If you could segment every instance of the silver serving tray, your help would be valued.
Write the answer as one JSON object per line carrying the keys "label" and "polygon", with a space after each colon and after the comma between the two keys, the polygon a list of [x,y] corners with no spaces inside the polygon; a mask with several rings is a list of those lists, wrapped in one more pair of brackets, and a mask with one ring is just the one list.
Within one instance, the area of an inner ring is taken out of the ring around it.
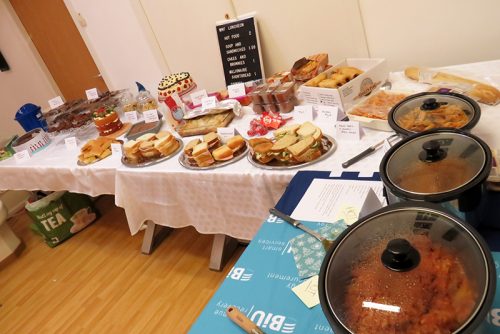
{"label": "silver serving tray", "polygon": [[249,151],[249,147],[248,143],[245,142],[245,148],[242,148],[235,152],[233,158],[227,161],[217,161],[213,164],[209,166],[204,167],[194,166],[189,163],[184,153],[182,153],[179,157],[179,163],[184,167],[188,169],[195,170],[207,170],[214,169],[229,165],[238,161],[244,157],[247,153]]}
{"label": "silver serving tray", "polygon": [[311,165],[324,160],[334,153],[337,147],[337,144],[334,138],[328,135],[323,134],[322,140],[323,150],[327,150],[320,157],[315,160],[307,162],[296,164],[287,165],[280,162],[276,160],[271,161],[270,164],[263,164],[253,159],[253,156],[250,151],[247,156],[248,159],[251,164],[259,168],[270,170],[288,170],[293,169],[300,168]]}
{"label": "silver serving tray", "polygon": [[128,167],[135,168],[141,168],[151,166],[160,163],[169,159],[176,155],[183,147],[183,141],[178,138],[175,138],[179,144],[179,146],[175,151],[168,155],[155,159],[150,160],[136,164],[131,163],[127,161],[127,159],[123,155],[121,160],[122,164]]}

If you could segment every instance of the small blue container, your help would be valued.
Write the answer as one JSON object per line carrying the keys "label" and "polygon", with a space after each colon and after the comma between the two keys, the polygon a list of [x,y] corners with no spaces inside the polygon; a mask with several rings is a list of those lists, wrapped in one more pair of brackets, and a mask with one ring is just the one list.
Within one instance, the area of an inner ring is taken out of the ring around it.
{"label": "small blue container", "polygon": [[23,128],[27,132],[36,128],[42,128],[45,130],[49,129],[41,111],[41,107],[31,103],[27,103],[20,108],[16,113],[15,119]]}

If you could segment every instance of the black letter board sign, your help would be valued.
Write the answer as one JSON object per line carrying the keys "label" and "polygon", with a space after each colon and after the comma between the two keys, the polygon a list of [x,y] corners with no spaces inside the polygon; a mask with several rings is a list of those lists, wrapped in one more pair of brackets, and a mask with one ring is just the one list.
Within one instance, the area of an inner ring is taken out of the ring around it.
{"label": "black letter board sign", "polygon": [[259,80],[263,78],[264,74],[263,67],[261,61],[259,39],[257,33],[257,28],[256,21],[254,16],[247,17],[234,20],[219,22],[216,24],[216,28],[225,78],[226,86],[237,83]]}

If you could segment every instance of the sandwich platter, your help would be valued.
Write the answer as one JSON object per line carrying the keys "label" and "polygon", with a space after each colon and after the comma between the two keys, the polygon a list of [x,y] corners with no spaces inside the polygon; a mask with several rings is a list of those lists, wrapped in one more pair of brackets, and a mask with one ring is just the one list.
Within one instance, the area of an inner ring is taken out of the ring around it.
{"label": "sandwich platter", "polygon": [[111,144],[116,143],[123,144],[123,141],[104,137],[97,137],[99,138],[89,140],[81,149],[80,155],[78,156],[77,165],[80,166],[87,166],[94,163],[98,162],[108,157],[112,154],[111,149]]}
{"label": "sandwich platter", "polygon": [[179,157],[179,163],[184,167],[188,169],[195,170],[208,170],[218,168],[229,165],[238,161],[246,155],[249,150],[248,144],[245,141],[243,145],[232,153],[232,158],[224,161],[219,161],[215,160],[214,163],[207,166],[199,166],[195,163],[190,162],[188,156],[183,152]]}
{"label": "sandwich platter", "polygon": [[165,156],[161,156],[161,157],[150,160],[142,161],[144,162],[134,163],[129,160],[128,160],[126,156],[122,156],[121,163],[127,167],[138,168],[146,167],[160,163],[169,159],[176,155],[183,147],[183,142],[179,138],[175,138],[175,139],[178,143],[178,147],[171,153]]}
{"label": "sandwich platter", "polygon": [[247,157],[251,164],[255,166],[263,169],[274,170],[285,170],[305,167],[306,166],[311,165],[324,160],[334,153],[337,147],[335,139],[329,135],[323,134],[321,140],[321,150],[322,154],[317,158],[313,160],[305,162],[298,163],[288,162],[284,162],[277,160],[273,160],[265,164],[255,159],[253,154],[250,151]]}

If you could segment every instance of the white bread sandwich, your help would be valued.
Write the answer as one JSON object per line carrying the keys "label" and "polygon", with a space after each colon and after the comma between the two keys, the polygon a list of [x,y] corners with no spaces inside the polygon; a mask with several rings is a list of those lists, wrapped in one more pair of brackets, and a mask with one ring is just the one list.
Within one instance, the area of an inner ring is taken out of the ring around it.
{"label": "white bread sandwich", "polygon": [[204,167],[212,165],[215,161],[212,155],[208,149],[208,145],[206,142],[202,142],[194,147],[193,149],[192,156],[196,163],[199,167]]}
{"label": "white bread sandwich", "polygon": [[218,161],[226,161],[231,159],[234,157],[233,154],[233,150],[226,145],[223,145],[218,148],[212,151],[212,155],[215,160]]}
{"label": "white bread sandwich", "polygon": [[274,136],[277,140],[286,135],[286,134],[290,134],[295,135],[297,131],[300,127],[302,125],[298,124],[293,124],[291,125],[287,125],[282,127],[278,129],[273,132]]}
{"label": "white bread sandwich", "polygon": [[154,147],[160,152],[162,156],[167,156],[173,153],[180,145],[178,141],[176,139],[171,133],[167,133],[166,136],[163,137],[159,139],[154,142]]}
{"label": "white bread sandwich", "polygon": [[194,139],[190,141],[184,146],[184,153],[187,159],[190,164],[197,164],[192,156],[192,155],[194,147],[200,143],[202,141],[199,139]]}
{"label": "white bread sandwich", "polygon": [[273,153],[272,155],[271,149],[273,145],[272,141],[268,140],[269,141],[262,141],[253,146],[253,157],[258,161],[261,163],[266,164],[273,160],[275,157]]}
{"label": "white bread sandwich", "polygon": [[298,157],[304,153],[313,145],[315,141],[313,137],[309,136],[286,148],[289,153],[294,157]]}
{"label": "white bread sandwich", "polygon": [[306,122],[302,124],[297,131],[297,135],[298,135],[301,137],[305,137],[312,136],[319,128],[310,122]]}
{"label": "white bread sandwich", "polygon": [[151,141],[156,139],[156,135],[152,133],[147,133],[137,138],[136,141],[141,142],[147,141]]}
{"label": "white bread sandwich", "polygon": [[235,152],[239,150],[245,146],[245,141],[242,136],[238,135],[235,136],[230,138],[229,138],[226,144],[233,152]]}
{"label": "white bread sandwich", "polygon": [[286,149],[290,146],[291,146],[297,142],[299,138],[297,136],[289,134],[284,135],[281,139],[277,140],[271,148],[271,151],[277,160],[284,162],[286,162],[290,160],[290,154]]}
{"label": "white bread sandwich", "polygon": [[209,149],[214,149],[220,146],[220,139],[217,133],[213,132],[211,132],[209,133],[204,135],[203,137],[203,141],[207,143]]}
{"label": "white bread sandwich", "polygon": [[287,148],[288,152],[292,155],[291,159],[299,163],[312,161],[316,159],[322,155],[321,149],[320,148],[321,142],[315,140],[313,136],[309,136],[299,141],[295,144]]}

